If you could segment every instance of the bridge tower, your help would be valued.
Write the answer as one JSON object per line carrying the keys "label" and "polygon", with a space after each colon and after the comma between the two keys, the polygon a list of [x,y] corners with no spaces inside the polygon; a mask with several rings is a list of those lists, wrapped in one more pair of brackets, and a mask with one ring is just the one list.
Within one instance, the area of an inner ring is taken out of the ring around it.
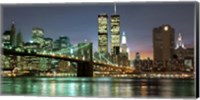
{"label": "bridge tower", "polygon": [[93,49],[92,51],[93,47],[91,42],[84,42],[86,43],[82,43],[78,44],[78,54],[79,58],[84,59],[84,61],[82,61],[78,62],[77,76],[80,77],[93,77]]}

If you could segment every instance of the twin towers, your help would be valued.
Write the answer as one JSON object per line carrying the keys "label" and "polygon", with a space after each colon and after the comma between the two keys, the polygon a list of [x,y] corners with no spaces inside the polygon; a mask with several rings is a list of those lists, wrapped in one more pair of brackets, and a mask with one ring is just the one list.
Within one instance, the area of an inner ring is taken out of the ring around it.
{"label": "twin towers", "polygon": [[[110,46],[110,51],[112,55],[119,54],[120,52],[120,15],[118,14],[116,14],[116,5],[115,3],[114,10],[114,14],[111,15],[110,20],[110,30],[109,30],[111,33],[110,39],[111,37]],[[108,52],[108,15],[105,13],[103,13],[98,15],[98,52],[102,54],[107,54]]]}

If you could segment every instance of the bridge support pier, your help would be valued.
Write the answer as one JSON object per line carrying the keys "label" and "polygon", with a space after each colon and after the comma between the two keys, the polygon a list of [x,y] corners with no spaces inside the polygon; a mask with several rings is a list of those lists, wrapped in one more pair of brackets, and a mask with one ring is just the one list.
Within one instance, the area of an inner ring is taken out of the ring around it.
{"label": "bridge support pier", "polygon": [[77,77],[93,77],[93,64],[90,62],[78,62],[77,73]]}

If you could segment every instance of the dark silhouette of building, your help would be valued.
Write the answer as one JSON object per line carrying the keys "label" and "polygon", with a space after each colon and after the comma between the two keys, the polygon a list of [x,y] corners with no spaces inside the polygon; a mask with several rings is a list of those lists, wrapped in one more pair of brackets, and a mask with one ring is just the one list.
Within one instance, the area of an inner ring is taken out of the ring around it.
{"label": "dark silhouette of building", "polygon": [[17,47],[23,47],[23,40],[22,33],[20,31],[17,35],[17,40],[16,38],[17,43]]}
{"label": "dark silhouette of building", "polygon": [[167,25],[163,25],[157,28],[154,28],[153,31],[153,52],[154,62],[159,63],[162,65],[160,66],[165,66],[166,68],[166,62],[173,58],[174,53],[174,49],[175,45],[174,38],[175,31],[174,30],[170,25],[166,24]]}
{"label": "dark silhouette of building", "polygon": [[15,47],[16,45],[16,33],[15,22],[13,20],[10,32],[12,33],[10,33],[11,35],[11,43],[12,47]]}

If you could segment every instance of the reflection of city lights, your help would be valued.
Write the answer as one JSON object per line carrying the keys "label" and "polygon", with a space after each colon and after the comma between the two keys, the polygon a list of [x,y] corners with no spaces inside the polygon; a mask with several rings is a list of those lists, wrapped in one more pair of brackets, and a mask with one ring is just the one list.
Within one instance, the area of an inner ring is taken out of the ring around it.
{"label": "reflection of city lights", "polygon": [[55,85],[55,81],[52,81],[51,84],[51,96],[55,96],[55,92],[56,90]]}

